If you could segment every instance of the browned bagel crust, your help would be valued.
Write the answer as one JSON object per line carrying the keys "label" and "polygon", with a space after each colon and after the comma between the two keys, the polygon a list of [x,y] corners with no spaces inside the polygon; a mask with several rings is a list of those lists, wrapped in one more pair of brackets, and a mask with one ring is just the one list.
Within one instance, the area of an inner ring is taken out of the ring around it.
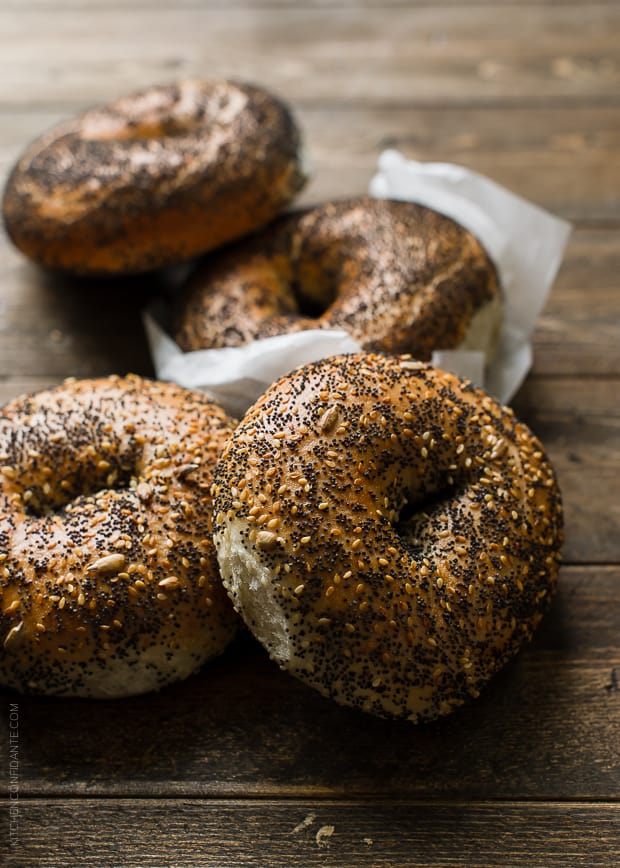
{"label": "browned bagel crust", "polygon": [[0,684],[22,691],[71,696],[108,697],[142,693],[186,677],[208,659],[221,652],[235,633],[238,620],[222,588],[212,541],[209,491],[216,459],[234,426],[219,407],[204,397],[173,385],[138,379],[138,377],[75,381],[7,404],[0,412]]}
{"label": "browned bagel crust", "polygon": [[331,358],[298,369],[272,386],[247,413],[217,463],[214,487],[214,536],[223,579],[239,613],[279,664],[316,689],[342,703],[381,715],[420,721],[446,714],[474,695],[531,635],[556,585],[562,535],[561,501],[553,470],[538,440],[510,411],[464,380],[405,358],[361,354]]}
{"label": "browned bagel crust", "polygon": [[80,274],[110,274],[140,272],[174,263],[197,255],[259,227],[272,219],[303,185],[305,178],[300,162],[300,134],[287,107],[273,96],[255,85],[217,80],[204,82],[186,81],[170,86],[152,88],[86,112],[51,129],[27,149],[11,173],[4,194],[3,209],[7,232],[20,250],[39,264]]}
{"label": "browned bagel crust", "polygon": [[499,288],[495,268],[476,238],[450,219],[424,207],[410,203],[363,197],[326,204],[279,220],[251,238],[207,259],[203,267],[191,278],[177,308],[175,338],[183,350],[242,345],[254,339],[312,328],[345,328],[364,350],[412,353],[416,358],[429,360],[434,349],[449,349],[461,345],[476,313],[493,304],[497,314],[485,332],[482,349],[493,343],[499,323]]}

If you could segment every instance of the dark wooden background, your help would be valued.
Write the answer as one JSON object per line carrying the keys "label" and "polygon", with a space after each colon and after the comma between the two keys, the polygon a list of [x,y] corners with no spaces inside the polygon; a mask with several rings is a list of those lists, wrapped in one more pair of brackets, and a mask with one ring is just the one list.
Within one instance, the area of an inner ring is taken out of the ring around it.
{"label": "dark wooden background", "polygon": [[[557,467],[566,505],[566,545],[559,594],[533,642],[472,705],[435,724],[418,727],[381,721],[336,707],[277,670],[248,637],[188,682],[147,697],[109,703],[0,696],[0,780],[4,798],[0,830],[0,861],[11,866],[376,866],[463,866],[469,868],[500,866],[617,866],[620,860],[620,3],[561,0],[413,0],[178,0],[4,0],[0,6],[0,173],[2,177],[25,144],[47,126],[80,108],[150,84],[187,76],[237,76],[264,83],[292,102],[304,127],[316,174],[303,201],[364,192],[381,149],[394,145],[413,158],[460,161],[575,223],[564,264],[536,332],[534,369],[513,404],[542,438]],[[0,243],[0,400],[74,376],[152,372],[138,314],[155,286],[153,279],[97,284],[52,279],[23,260],[2,236]],[[8,846],[9,716],[13,702],[19,706],[19,842]]]}

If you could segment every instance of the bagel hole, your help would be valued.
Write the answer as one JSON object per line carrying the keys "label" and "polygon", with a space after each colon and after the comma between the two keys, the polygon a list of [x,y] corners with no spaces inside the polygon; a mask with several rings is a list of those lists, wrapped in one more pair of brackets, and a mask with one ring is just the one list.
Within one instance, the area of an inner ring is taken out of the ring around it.
{"label": "bagel hole", "polygon": [[292,258],[293,268],[293,290],[300,314],[309,318],[319,318],[335,303],[338,297],[356,289],[364,270],[364,264],[367,257],[367,239],[360,234],[357,225],[348,225],[338,220],[335,226],[331,220],[316,220],[310,215],[311,222],[306,228],[305,238],[293,240]]}
{"label": "bagel hole", "polygon": [[291,289],[296,301],[299,314],[304,317],[312,319],[319,319],[334,302],[338,294],[338,287],[339,275],[331,269],[322,267],[315,263],[305,262],[298,266],[291,282]]}
{"label": "bagel hole", "polygon": [[417,529],[422,523],[426,524],[431,515],[450,509],[450,502],[457,498],[464,488],[457,479],[453,485],[446,486],[436,492],[416,501],[409,502],[401,509],[398,519],[394,524],[394,529],[405,546],[414,549],[418,548],[422,543],[417,534]]}
{"label": "bagel hole", "polygon": [[329,298],[329,290],[324,291],[324,295],[320,296],[317,293],[313,294],[309,294],[305,291],[305,287],[297,280],[292,280],[291,289],[296,301],[297,311],[300,316],[310,319],[319,319],[327,310],[336,294],[335,291],[331,291],[332,298]]}
{"label": "bagel hole", "polygon": [[61,477],[39,484],[25,485],[22,495],[25,514],[33,518],[41,518],[57,512],[63,512],[74,500],[94,495],[103,490],[129,490],[135,474],[135,468],[124,465],[115,465],[110,462],[110,467],[100,471],[96,467],[80,468]]}

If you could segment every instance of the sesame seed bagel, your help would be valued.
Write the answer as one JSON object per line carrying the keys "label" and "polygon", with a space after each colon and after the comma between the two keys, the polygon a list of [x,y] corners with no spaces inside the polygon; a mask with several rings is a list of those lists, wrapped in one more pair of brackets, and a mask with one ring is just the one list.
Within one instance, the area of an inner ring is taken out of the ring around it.
{"label": "sesame seed bagel", "polygon": [[282,668],[337,702],[383,716],[422,721],[446,714],[475,695],[533,632],[556,585],[562,535],[561,501],[553,470],[536,436],[507,409],[468,382],[405,357],[361,354],[329,358],[297,369],[274,384],[248,412],[227,445],[217,465],[214,486],[214,537],[224,584],[248,626]]}
{"label": "sesame seed bagel", "polygon": [[0,412],[0,683],[23,692],[105,698],[142,693],[185,678],[227,646],[239,622],[221,584],[211,534],[210,488],[216,460],[234,425],[212,401],[174,385],[142,380],[134,376],[67,382],[60,387],[11,401]]}
{"label": "sesame seed bagel", "polygon": [[85,275],[133,273],[168,265],[200,254],[268,222],[306,182],[300,159],[300,133],[286,105],[263,89],[253,85],[223,80],[181,82],[176,85],[152,88],[90,110],[49,130],[26,150],[9,177],[3,200],[4,220],[11,239],[22,252],[44,266]]}
{"label": "sesame seed bagel", "polygon": [[475,237],[452,220],[428,208],[411,203],[362,197],[327,204],[281,218],[258,234],[206,259],[204,264],[191,278],[177,305],[175,338],[184,351],[210,347],[239,346],[258,338],[315,328],[345,329],[364,350],[397,353],[406,352],[421,360],[430,360],[433,350],[458,348],[482,351],[491,359],[496,346],[501,316],[500,291],[495,267]]}

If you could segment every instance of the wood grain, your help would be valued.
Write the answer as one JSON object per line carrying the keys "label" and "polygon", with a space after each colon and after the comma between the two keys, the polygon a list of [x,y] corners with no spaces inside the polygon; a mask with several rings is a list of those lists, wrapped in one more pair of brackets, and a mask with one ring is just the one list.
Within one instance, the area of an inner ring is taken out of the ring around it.
{"label": "wood grain", "polygon": [[611,868],[620,858],[619,805],[611,804],[515,803],[489,804],[395,801],[332,802],[328,801],[207,801],[187,800],[138,802],[84,799],[77,801],[20,801],[19,827],[24,835],[13,852],[7,853],[6,868],[77,866],[123,865],[144,867],[170,865],[180,868],[236,868],[250,866],[275,868],[349,866],[360,868],[450,868],[466,865],[470,868],[565,868],[568,864],[585,868]]}
{"label": "wood grain", "polygon": [[579,224],[608,225],[620,220],[620,192],[616,182],[620,172],[620,130],[616,133],[618,108],[580,105],[569,108],[540,108],[535,106],[449,107],[440,102],[432,107],[395,109],[338,107],[331,110],[300,106],[297,113],[306,133],[308,154],[315,165],[314,177],[303,198],[308,201],[357,193],[364,189],[376,168],[377,156],[384,148],[396,148],[412,159],[459,163],[481,173],[547,209]]}
{"label": "wood grain", "polygon": [[387,16],[384,9],[368,6],[362,15],[352,7],[338,7],[329,11],[298,4],[276,10],[258,5],[255,9],[190,6],[181,14],[169,6],[149,9],[148,15],[132,7],[92,5],[85,16],[66,8],[41,8],[17,15],[4,7],[0,11],[0,32],[5,38],[0,60],[0,104],[31,106],[57,101],[92,101],[179,76],[234,76],[260,81],[296,102],[347,105],[459,105],[564,103],[617,104],[620,75],[617,47],[620,8],[613,2],[573,5],[522,4],[506,7],[490,5],[400,7]]}
{"label": "wood grain", "polygon": [[[620,392],[620,378],[597,380],[566,378],[532,378],[523,386],[514,402],[517,415],[532,428],[541,440],[555,466],[563,496],[565,517],[564,561],[574,564],[617,563],[620,559],[620,537],[617,532],[620,521],[620,501],[618,486],[620,475],[620,423],[617,396]],[[139,365],[127,365],[126,345],[108,333],[104,326],[93,335],[82,333],[79,339],[83,347],[91,346],[75,371],[79,376],[103,375],[114,372],[141,371]],[[63,376],[53,376],[54,368],[47,376],[11,377],[0,383],[0,400],[7,400],[18,394],[33,391],[59,382]],[[25,357],[36,345],[36,337],[23,350]],[[59,342],[66,341],[73,347],[74,339],[62,337]],[[58,352],[58,363],[66,361],[61,353],[62,345]],[[49,340],[55,348],[53,335]]]}
{"label": "wood grain", "polygon": [[531,377],[523,386],[513,402],[517,416],[527,422],[540,438],[555,465],[564,502],[565,520],[565,537],[564,556],[567,562],[616,563],[620,560],[620,547],[615,529],[620,525],[620,421],[617,397],[620,393],[620,380],[616,378],[605,379],[545,378]]}
{"label": "wood grain", "polygon": [[[99,702],[16,696],[5,692],[0,701],[4,730],[12,701],[19,703],[21,796],[186,796],[353,797],[372,794],[481,799],[489,798],[612,799],[620,795],[620,692],[614,685],[614,670],[620,675],[620,567],[608,568],[564,568],[556,600],[532,643],[488,686],[479,699],[446,719],[423,726],[384,721],[339,707],[277,669],[249,637],[242,637],[224,656],[187,681],[157,694],[120,701]],[[7,744],[0,743],[1,762],[6,766]]]}
{"label": "wood grain", "polygon": [[[576,224],[562,266],[534,335],[535,366],[514,401],[515,410],[539,435],[556,466],[565,504],[566,542],[557,596],[530,645],[498,675],[477,700],[445,720],[419,727],[371,718],[336,706],[280,671],[247,634],[193,678],[156,694],[108,703],[21,696],[0,690],[0,731],[6,734],[13,703],[19,714],[19,821],[17,846],[9,847],[9,800],[0,809],[0,864],[16,868],[74,866],[204,866],[430,868],[606,868],[620,864],[620,239],[620,4],[569,0],[181,0],[5,0],[0,6],[0,183],[26,143],[65,115],[140,87],[188,76],[234,76],[262,82],[291,102],[303,127],[315,174],[300,201],[306,203],[364,192],[382,149],[393,146],[414,159],[458,162],[483,173]],[[127,281],[72,281],[45,274],[28,263],[0,236],[0,401],[75,376],[152,371],[139,314],[150,298],[176,282],[172,274]],[[9,795],[9,741],[0,740],[0,797]]]}
{"label": "wood grain", "polygon": [[[471,0],[177,0],[174,7],[180,11],[195,8],[251,10],[257,8],[276,12],[284,8],[295,8],[303,4],[307,8],[328,9],[356,9],[363,13],[368,8],[380,9],[385,7],[399,9],[406,7],[444,6],[448,8],[459,5],[472,6]],[[28,0],[28,8],[33,11],[46,8],[88,11],[99,4],[99,0]],[[528,3],[535,6],[546,5],[559,5],[564,6],[582,3],[584,0],[477,0],[475,6],[496,5],[521,5]],[[168,6],[167,0],[111,0],[106,4],[106,8],[152,9]],[[22,0],[4,0],[5,9],[24,9]]]}
{"label": "wood grain", "polygon": [[[620,561],[620,499],[617,481],[620,476],[619,402],[620,386],[620,239],[616,232],[588,231],[576,233],[548,306],[535,335],[535,363],[533,371],[513,403],[518,415],[536,431],[556,465],[565,503],[566,529],[565,559],[570,563],[608,563]],[[163,287],[163,278],[147,277],[131,281],[70,281],[52,277],[25,262],[16,252],[0,247],[0,277],[3,281],[0,356],[0,401],[59,382],[66,376],[100,376],[131,371],[152,376],[153,372],[139,314],[154,290]]]}
{"label": "wood grain", "polygon": [[[161,275],[121,281],[71,281],[53,277],[31,265],[4,240],[0,238],[0,278],[2,289],[0,308],[0,376],[36,377],[45,371],[49,377],[82,376],[129,370],[145,373],[152,371],[140,319],[140,312],[150,298],[168,282]],[[555,286],[535,332],[535,374],[543,376],[620,376],[620,234],[615,230],[578,230],[573,234]]]}
{"label": "wood grain", "polygon": [[537,323],[534,339],[534,374],[587,377],[599,376],[606,377],[620,373],[620,233],[616,231],[606,232],[577,231],[573,233],[555,284],[545,307]]}

